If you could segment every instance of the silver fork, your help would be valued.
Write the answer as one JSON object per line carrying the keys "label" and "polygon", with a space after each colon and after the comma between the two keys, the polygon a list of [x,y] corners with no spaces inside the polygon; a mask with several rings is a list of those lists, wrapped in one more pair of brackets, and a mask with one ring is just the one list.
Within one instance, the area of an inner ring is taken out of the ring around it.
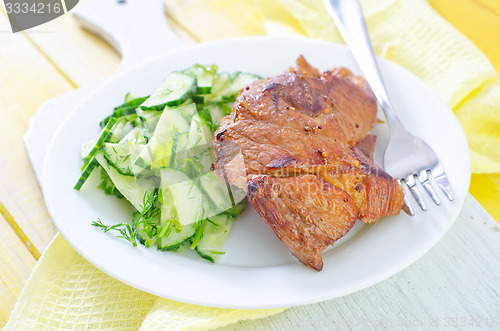
{"label": "silver fork", "polygon": [[413,216],[414,212],[408,198],[408,189],[423,211],[428,210],[417,185],[419,181],[436,204],[440,206],[440,201],[431,183],[431,176],[435,182],[442,190],[450,201],[454,199],[449,182],[436,154],[430,146],[422,140],[408,132],[399,119],[390,101],[381,76],[370,41],[362,11],[358,0],[323,0],[328,12],[333,19],[339,31],[353,55],[385,114],[390,133],[390,138],[384,154],[384,170],[398,180],[402,185],[405,191],[405,201],[406,205],[405,212]]}

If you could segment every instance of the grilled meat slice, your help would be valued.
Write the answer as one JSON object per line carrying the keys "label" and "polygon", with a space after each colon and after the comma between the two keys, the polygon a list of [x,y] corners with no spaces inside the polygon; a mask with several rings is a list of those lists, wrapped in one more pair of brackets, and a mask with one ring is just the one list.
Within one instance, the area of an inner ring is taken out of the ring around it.
{"label": "grilled meat slice", "polygon": [[226,176],[231,183],[237,181],[224,172],[224,165],[231,161],[241,153],[244,159],[247,174],[279,173],[283,176],[307,172],[311,169],[319,167],[328,163],[334,163],[343,158],[345,153],[344,143],[336,142],[321,134],[302,132],[287,127],[252,119],[231,122],[230,118],[225,118],[215,135],[214,146],[216,153],[215,169],[221,178]]}
{"label": "grilled meat slice", "polygon": [[[376,120],[376,105],[374,96],[353,82],[352,74],[343,74],[350,79],[339,78],[328,72],[319,77],[302,75],[295,72],[291,72],[265,80],[255,82],[242,91],[233,107],[232,113],[223,119],[219,128],[215,133],[214,146],[216,153],[215,169],[221,178],[226,177],[221,166],[232,160],[241,152],[244,157],[247,174],[257,174],[273,172],[297,173],[329,163],[334,163],[343,158],[346,144],[359,142],[373,126]],[[235,143],[241,149],[235,148]]]}
{"label": "grilled meat slice", "polygon": [[365,137],[355,145],[355,150],[357,155],[358,154],[360,153],[367,157],[370,161],[373,161],[373,154],[375,146],[376,140],[376,136],[372,135],[368,135]]}
{"label": "grilled meat slice", "polygon": [[289,177],[273,177],[266,175],[251,176],[247,184],[247,194],[251,203],[265,221],[273,230],[276,235],[288,248],[294,256],[306,265],[319,271],[323,268],[322,251],[346,234],[354,224],[358,215],[358,211],[352,198],[344,191],[314,175],[308,175]]}
{"label": "grilled meat slice", "polygon": [[345,75],[350,78],[341,78],[329,70],[319,77],[302,75],[295,72],[286,73],[269,79],[255,82],[246,87],[240,94],[234,106],[230,121],[235,122],[242,120],[253,120],[264,123],[273,124],[280,128],[287,128],[295,131],[302,136],[313,134],[324,136],[340,142],[356,142],[362,139],[375,124],[377,111],[375,98],[372,93],[368,93],[364,85],[358,85],[352,80],[353,74]]}
{"label": "grilled meat slice", "polygon": [[404,203],[404,194],[399,183],[373,162],[371,158],[373,147],[370,147],[371,142],[367,138],[351,150],[356,160],[352,164],[334,165],[329,165],[322,168],[319,176],[330,183],[345,191],[352,197],[359,212],[359,219],[366,223],[373,223],[385,216],[392,215],[398,215]]}
{"label": "grilled meat slice", "polygon": [[[367,134],[376,122],[376,101],[365,81],[344,68],[335,69],[321,74],[301,57],[297,60],[297,68],[287,73],[265,80],[254,82],[242,90],[233,107],[232,113],[224,118],[214,137],[215,160],[213,167],[219,177],[232,184],[246,189],[251,202],[265,221],[298,259],[310,267],[321,270],[321,252],[345,234],[353,225],[353,217],[368,223],[373,222],[384,216],[398,214],[404,204],[402,187],[371,160],[375,139]],[[318,188],[312,191],[304,190],[309,184]]]}

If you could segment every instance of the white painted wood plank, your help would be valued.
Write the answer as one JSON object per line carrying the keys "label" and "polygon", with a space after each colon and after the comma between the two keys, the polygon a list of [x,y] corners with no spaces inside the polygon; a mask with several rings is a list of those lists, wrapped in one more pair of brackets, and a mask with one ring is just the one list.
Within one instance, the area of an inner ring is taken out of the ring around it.
{"label": "white painted wood plank", "polygon": [[439,243],[420,259],[403,271],[380,283],[364,290],[341,298],[320,303],[291,308],[279,315],[256,321],[244,321],[221,330],[368,330],[451,329],[500,329],[500,227],[470,194],[462,212],[450,230]]}

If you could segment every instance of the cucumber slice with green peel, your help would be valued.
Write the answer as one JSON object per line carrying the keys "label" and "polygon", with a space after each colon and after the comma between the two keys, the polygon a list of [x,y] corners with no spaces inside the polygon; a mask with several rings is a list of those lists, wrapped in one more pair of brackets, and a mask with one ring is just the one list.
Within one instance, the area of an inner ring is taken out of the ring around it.
{"label": "cucumber slice with green peel", "polygon": [[214,76],[212,87],[212,94],[215,95],[224,95],[228,94],[226,92],[231,82],[231,75],[228,73],[219,73],[215,78]]}
{"label": "cucumber slice with green peel", "polygon": [[108,141],[112,134],[112,132],[111,131],[116,122],[116,118],[110,118],[110,119],[106,125],[102,130],[93,148],[92,148],[87,156],[86,160],[87,160],[82,167],[82,169],[86,168],[88,164],[92,159],[98,152],[102,147],[104,143]]}
{"label": "cucumber slice with green peel", "polygon": [[178,220],[178,216],[174,201],[170,189],[170,185],[176,184],[190,179],[183,173],[177,170],[168,168],[160,169],[161,177],[161,195],[162,199],[161,216],[161,230],[158,234],[158,250],[175,250],[186,242],[195,234],[198,223],[194,222],[190,224],[181,225]]}
{"label": "cucumber slice with green peel", "polygon": [[190,122],[186,121],[186,118],[192,118],[197,112],[195,104],[189,104],[180,107],[168,109],[162,113],[157,124],[154,132],[145,148],[136,161],[133,169],[134,173],[139,173],[146,169],[150,168],[153,160],[158,160],[159,158],[166,157],[171,154],[171,150],[165,150],[165,147],[176,133],[188,132],[190,129]]}
{"label": "cucumber slice with green peel", "polygon": [[164,168],[160,170],[161,182],[162,188],[166,188],[170,186],[171,185],[190,180],[190,179],[186,174],[181,171],[175,169],[169,168]]}
{"label": "cucumber slice with green peel", "polygon": [[149,96],[139,98],[127,97],[131,94],[129,92],[125,98],[125,103],[119,106],[115,107],[113,113],[104,119],[100,123],[100,127],[103,128],[107,123],[111,117],[118,118],[126,118],[130,122],[134,120],[137,116],[136,110],[145,100],[149,98]]}
{"label": "cucumber slice with green peel", "polygon": [[[131,93],[129,92],[127,93],[126,94],[124,98],[124,103],[130,102],[131,101],[137,98]],[[150,97],[148,96],[144,98]],[[141,104],[143,102],[142,100]]]}
{"label": "cucumber slice with green peel", "polygon": [[188,242],[195,234],[199,223],[193,223],[191,224],[184,225],[180,231],[176,231],[176,229],[171,230],[168,234],[168,236],[163,236],[158,238],[158,250],[166,251],[167,250],[177,250],[181,246]]}
{"label": "cucumber slice with green peel", "polygon": [[199,114],[195,114],[192,118],[192,120],[189,132],[187,146],[188,149],[200,146],[208,146],[209,141],[211,144],[212,133],[210,129],[210,125],[200,118]]}
{"label": "cucumber slice with green peel", "polygon": [[189,179],[173,184],[169,185],[169,189],[172,195],[172,199],[178,216],[178,222],[182,225],[192,224],[206,218],[208,204],[207,202],[207,198],[202,192],[194,180]]}
{"label": "cucumber slice with green peel", "polygon": [[232,207],[234,208],[229,209],[226,213],[235,219],[236,218],[245,210],[247,204],[247,200],[246,197]]}
{"label": "cucumber slice with green peel", "polygon": [[74,187],[75,190],[79,191],[87,180],[91,174],[92,172],[99,164],[96,159],[95,157],[96,156],[92,157],[83,170],[82,173]]}
{"label": "cucumber slice with green peel", "polygon": [[120,174],[127,176],[133,176],[132,168],[133,164],[136,159],[140,154],[145,147],[145,145],[124,144],[108,143],[104,143],[103,153],[105,158],[110,166],[114,167]]}
{"label": "cucumber slice with green peel", "polygon": [[238,94],[242,88],[244,88],[251,83],[257,80],[261,79],[263,78],[259,76],[251,73],[242,72],[238,72],[233,75],[233,77],[231,83],[228,90],[229,90],[229,94]]}
{"label": "cucumber slice with green peel", "polygon": [[205,259],[209,260],[210,262],[214,262],[217,257],[225,253],[220,250],[228,234],[234,219],[229,214],[222,214],[220,215],[213,216],[204,221],[203,227],[201,230],[201,235],[199,240],[196,244],[195,249],[198,254]]}
{"label": "cucumber slice with green peel", "polygon": [[96,144],[99,138],[98,136],[82,144],[80,156],[82,160],[83,160],[87,159],[90,153]]}
{"label": "cucumber slice with green peel", "polygon": [[125,144],[129,143],[137,145],[146,145],[147,141],[144,135],[143,129],[140,127],[134,127],[131,131],[126,134],[118,143],[121,144]]}
{"label": "cucumber slice with green peel", "polygon": [[168,182],[176,182],[186,180],[186,177],[181,173],[175,170],[166,168],[160,170],[160,190],[159,190],[161,198],[160,200],[161,204],[161,217],[160,219],[161,229],[158,235],[159,238],[168,236],[172,230],[177,229],[181,227],[179,222],[176,210],[173,202],[171,193],[168,187]]}
{"label": "cucumber slice with green peel", "polygon": [[137,210],[141,210],[145,194],[154,187],[154,183],[150,180],[141,179],[133,176],[126,176],[119,173],[115,168],[111,166],[105,158],[102,152],[96,154],[95,158],[106,172],[118,190]]}
{"label": "cucumber slice with green peel", "polygon": [[232,198],[231,192],[229,191],[227,183],[223,182],[216,176],[214,172],[211,172],[204,174],[198,178],[199,183],[201,186],[202,192],[210,201],[210,208],[206,208],[209,210],[207,217],[211,217],[218,214],[225,212],[233,207]]}
{"label": "cucumber slice with green peel", "polygon": [[194,94],[192,97],[193,102],[197,104],[201,104],[205,103],[205,100],[206,96],[198,94]]}
{"label": "cucumber slice with green peel", "polygon": [[127,93],[124,100],[124,104],[121,105],[114,108],[114,114],[118,111],[131,108],[135,109],[138,107],[147,100],[150,96],[138,97],[137,98],[133,96],[129,93]]}
{"label": "cucumber slice with green peel", "polygon": [[140,119],[143,123],[144,122],[152,118],[162,114],[162,111],[152,110],[145,110],[145,111],[138,109],[136,114]]}
{"label": "cucumber slice with green peel", "polygon": [[212,90],[212,83],[217,71],[217,65],[205,66],[197,64],[193,64],[190,68],[183,70],[183,73],[189,74],[193,76],[197,79],[197,85],[196,94],[200,95],[205,94],[210,94]]}
{"label": "cucumber slice with green peel", "polygon": [[167,78],[157,91],[156,91],[139,107],[143,110],[163,110],[166,106],[171,107],[179,106],[192,96],[196,89],[196,79],[194,76],[180,72],[172,72]]}
{"label": "cucumber slice with green peel", "polygon": [[233,208],[234,203],[232,198],[232,194],[228,189],[227,184],[219,180],[213,172],[207,173],[195,178],[189,178],[182,172],[167,168],[161,170],[170,191],[173,204],[175,208],[178,218],[178,222],[183,225],[194,223],[224,212]]}
{"label": "cucumber slice with green peel", "polygon": [[115,107],[115,110],[112,116],[117,117],[115,118],[125,117],[131,115],[137,115],[136,110],[137,106],[132,106],[130,107],[124,107],[116,109]]}
{"label": "cucumber slice with green peel", "polygon": [[109,142],[113,142],[114,143],[120,141],[125,136],[134,128],[127,118],[121,118],[117,119],[117,121],[113,127],[111,131],[111,135],[108,140]]}
{"label": "cucumber slice with green peel", "polygon": [[230,103],[219,101],[221,102],[212,102],[208,103],[205,107],[210,113],[212,121],[214,127],[218,128],[223,117],[228,115],[231,113],[232,109],[232,103]]}
{"label": "cucumber slice with green peel", "polygon": [[150,118],[144,122],[142,124],[142,131],[144,138],[148,139],[149,140],[153,135],[155,131],[161,117],[161,114],[159,114],[155,116]]}

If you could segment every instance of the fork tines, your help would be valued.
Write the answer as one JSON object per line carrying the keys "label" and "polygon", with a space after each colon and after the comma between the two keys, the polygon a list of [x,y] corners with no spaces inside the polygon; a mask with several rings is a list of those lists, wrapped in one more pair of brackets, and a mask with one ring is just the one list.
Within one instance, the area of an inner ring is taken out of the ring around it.
{"label": "fork tines", "polygon": [[[411,174],[399,180],[404,189],[406,187],[409,189],[417,203],[424,212],[428,209],[417,185],[417,180],[422,185],[435,203],[435,204],[440,206],[441,202],[436,193],[430,179],[432,177],[435,182],[441,189],[450,201],[454,199],[449,182],[441,165],[439,163],[428,169],[424,169],[415,174]],[[406,205],[404,211],[411,216],[415,214],[412,208],[405,190],[405,195],[404,200]]]}

